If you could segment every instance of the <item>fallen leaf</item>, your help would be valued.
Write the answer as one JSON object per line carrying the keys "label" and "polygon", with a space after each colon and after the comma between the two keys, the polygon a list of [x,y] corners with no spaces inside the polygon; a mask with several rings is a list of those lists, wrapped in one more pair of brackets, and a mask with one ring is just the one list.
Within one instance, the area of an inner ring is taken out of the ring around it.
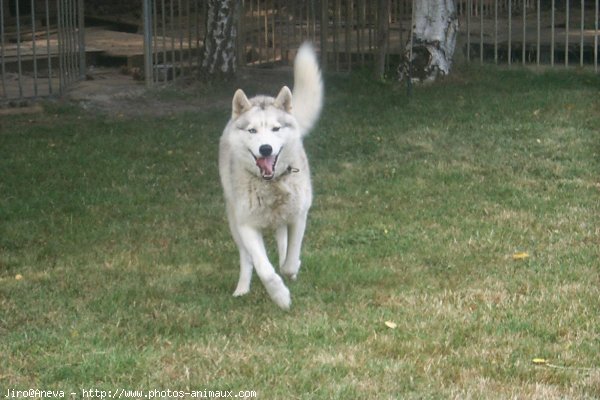
{"label": "fallen leaf", "polygon": [[529,258],[529,254],[526,252],[516,252],[518,253],[514,253],[512,257],[515,261],[528,259]]}
{"label": "fallen leaf", "polygon": [[541,358],[535,358],[531,361],[535,364],[538,365],[543,365],[547,364],[548,360]]}
{"label": "fallen leaf", "polygon": [[389,328],[391,329],[395,329],[397,328],[397,324],[391,321],[385,321],[385,325]]}

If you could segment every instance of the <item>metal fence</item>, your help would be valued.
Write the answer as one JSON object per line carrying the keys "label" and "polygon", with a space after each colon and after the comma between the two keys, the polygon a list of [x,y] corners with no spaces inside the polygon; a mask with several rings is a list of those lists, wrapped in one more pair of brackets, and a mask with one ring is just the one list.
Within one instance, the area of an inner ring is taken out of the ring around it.
{"label": "metal fence", "polygon": [[83,30],[83,0],[0,0],[0,101],[16,102],[33,98],[63,93],[68,86],[85,75],[85,56]]}
{"label": "metal fence", "polygon": [[202,0],[143,0],[144,47],[144,67],[147,84],[176,80],[191,75],[194,69],[199,65],[205,30],[206,1]]}
{"label": "metal fence", "polygon": [[[383,57],[391,72],[403,54],[409,37],[413,0],[242,0],[238,31],[238,65],[257,66],[267,64],[288,64],[292,59],[300,43],[307,39],[314,42],[321,54],[323,68],[339,71],[350,70],[357,65],[365,65]],[[599,0],[460,0],[456,2],[460,29],[457,46],[458,56],[472,62],[504,64],[525,64],[559,66],[591,66],[598,72],[598,36]],[[145,0],[150,4],[147,16],[152,31],[147,68],[154,83],[189,75],[200,62],[202,44],[205,28],[203,18],[207,1],[202,0]]]}
{"label": "metal fence", "polygon": [[468,0],[462,2],[464,29],[466,33],[466,55],[468,60],[477,60],[481,63],[488,62],[512,64],[561,65],[566,67],[574,65],[582,66],[591,65],[598,72],[599,0],[528,0],[514,1]]}
{"label": "metal fence", "polygon": [[[324,69],[344,71],[383,60],[389,71],[394,71],[405,50],[410,31],[413,0],[240,0],[237,55],[238,65],[252,67],[270,64],[290,64],[301,41],[310,40],[315,43]],[[460,25],[455,58],[462,57],[470,62],[491,63],[510,65],[589,66],[598,72],[599,0],[458,0],[456,4]],[[25,99],[61,93],[73,82],[85,76],[85,53],[83,0],[0,0],[0,101]],[[144,68],[146,81],[151,84],[192,77],[200,64],[205,31],[206,0],[143,0],[144,52]]]}
{"label": "metal fence", "polygon": [[[325,69],[329,63],[336,70],[351,69],[355,63],[364,64],[373,58],[381,46],[377,43],[379,18],[377,10],[377,1],[367,0],[240,0],[241,10],[239,14],[237,57],[239,66],[258,66],[268,64],[289,64],[299,46],[305,40],[313,41],[323,56],[322,62]],[[192,75],[194,70],[201,62],[201,52],[206,28],[204,18],[207,5],[205,0],[144,0],[145,76],[149,84],[175,80]],[[390,34],[386,43],[386,51],[399,54],[406,35],[401,22],[402,16],[410,15],[409,0],[390,0],[391,11],[389,15]]]}

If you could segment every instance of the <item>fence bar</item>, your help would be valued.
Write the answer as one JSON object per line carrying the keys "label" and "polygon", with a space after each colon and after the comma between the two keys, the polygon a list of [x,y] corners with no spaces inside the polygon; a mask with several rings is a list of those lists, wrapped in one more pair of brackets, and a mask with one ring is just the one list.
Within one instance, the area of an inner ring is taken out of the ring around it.
{"label": "fence bar", "polygon": [[71,0],[71,19],[70,23],[71,27],[71,38],[72,52],[71,56],[72,66],[71,77],[70,82],[74,81],[76,77],[78,77],[80,72],[78,66],[79,68],[79,54],[78,41],[77,18],[77,4],[78,0]]}
{"label": "fence bar", "polygon": [[152,32],[151,11],[152,7],[150,3],[151,0],[143,0],[143,8],[144,30],[143,44],[144,48],[144,79],[147,87],[151,86],[153,81],[152,70],[152,58],[153,54],[152,49]]}
{"label": "fence bar", "polygon": [[78,18],[78,29],[79,33],[78,37],[79,43],[79,69],[80,73],[79,75],[80,79],[85,79],[87,67],[86,66],[85,36],[85,25],[84,0],[78,0],[77,14]]}
{"label": "fence bar", "polygon": [[596,3],[594,9],[594,70],[597,74],[598,70],[598,0],[596,0]]}
{"label": "fence bar", "polygon": [[67,15],[68,11],[68,0],[59,0],[61,4],[61,10],[62,24],[63,44],[64,42],[63,51],[64,62],[63,65],[63,71],[64,77],[63,90],[61,90],[61,94],[63,93],[68,83],[69,75],[69,52],[70,48],[68,26],[68,19]]}
{"label": "fence bar", "polygon": [[512,60],[512,0],[508,0],[508,66],[511,66]]}
{"label": "fence bar", "polygon": [[335,71],[339,73],[339,58],[338,39],[338,27],[339,27],[341,0],[335,0],[334,9],[333,38],[333,47],[334,59]]}
{"label": "fence bar", "polygon": [[526,37],[527,15],[527,2],[523,0],[523,22],[522,35],[523,33],[522,42],[522,64],[525,65],[526,61]]}
{"label": "fence bar", "polygon": [[266,31],[266,27],[263,28],[261,33],[262,19],[261,8],[261,4],[260,0],[258,0],[256,3],[257,14],[256,21],[257,26],[256,27],[257,43],[258,51],[258,55],[262,60],[263,54],[263,41],[262,37],[264,32]]}
{"label": "fence bar", "polygon": [[162,49],[163,57],[162,61],[163,67],[162,71],[163,75],[163,81],[166,82],[168,78],[168,71],[167,67],[168,63],[167,58],[166,32],[166,9],[165,0],[161,0],[161,8],[162,30]]}
{"label": "fence bar", "polygon": [[374,46],[373,31],[374,22],[373,19],[372,5],[371,2],[367,1],[365,5],[366,15],[366,21],[368,29],[368,43],[367,50],[368,48],[368,53],[370,56]]}
{"label": "fence bar", "polygon": [[541,4],[541,0],[537,0],[537,37],[536,58],[536,63],[538,67],[540,66],[541,56]]}
{"label": "fence bar", "polygon": [[277,12],[275,20],[275,27],[280,29],[274,29],[278,32],[277,34],[279,38],[278,42],[278,46],[274,43],[275,47],[279,47],[279,61],[284,62],[284,45],[287,35],[285,34],[284,27],[281,0],[276,0],[276,8]]}
{"label": "fence bar", "polygon": [[67,86],[72,80],[74,66],[73,53],[74,55],[73,36],[72,13],[72,0],[65,0],[66,2],[65,6],[66,10],[65,16],[66,22],[67,46]]}
{"label": "fence bar", "polygon": [[0,0],[0,52],[1,62],[2,81],[3,97],[7,98],[6,78],[5,57],[4,51],[5,47],[4,36],[4,5],[3,0]]}
{"label": "fence bar", "polygon": [[275,8],[275,0],[271,0],[271,35],[272,41],[271,39],[272,48],[271,46],[272,56],[272,61],[275,62],[276,58],[276,38],[275,23],[276,25],[275,16],[276,13]]}
{"label": "fence bar", "polygon": [[288,1],[286,7],[291,10],[291,18],[288,20],[292,22],[291,31],[291,39],[293,43],[297,43],[298,39],[297,23],[302,21],[300,16],[301,10],[301,5],[297,2],[292,1]]}
{"label": "fence bar", "polygon": [[21,98],[23,97],[22,74],[22,70],[21,47],[21,39],[20,18],[19,1],[15,2],[16,26],[17,53],[18,73],[18,81],[19,97]]}
{"label": "fence bar", "polygon": [[311,0],[310,4],[311,6],[312,13],[313,19],[313,29],[311,39],[312,41],[316,41],[317,25],[317,13],[315,4],[315,0]]}
{"label": "fence bar", "polygon": [[275,62],[277,61],[277,42],[281,43],[281,38],[280,33],[277,28],[277,20],[279,16],[278,0],[271,0],[271,12],[270,16],[271,26],[271,39],[272,61]]}
{"label": "fence bar", "polygon": [[78,19],[79,21],[78,12],[78,6],[79,0],[73,0],[72,6],[73,14],[72,25],[73,23],[73,60],[74,64],[73,79],[71,80],[76,81],[82,74],[80,61],[81,57],[80,50],[82,50],[82,47],[80,47],[79,36],[80,31],[79,26]]}
{"label": "fence bar", "polygon": [[494,0],[494,63],[498,65],[498,0]]}
{"label": "fence bar", "polygon": [[347,60],[347,67],[348,71],[351,71],[351,63],[352,65],[350,43],[351,32],[350,30],[352,22],[351,16],[352,4],[352,0],[346,0],[347,4],[346,5],[345,31],[345,49]]}
{"label": "fence bar", "polygon": [[69,0],[62,0],[63,4],[64,31],[65,43],[64,50],[65,62],[64,66],[65,70],[65,80],[64,91],[68,85],[70,81],[71,71],[71,57],[72,47],[70,29]]}
{"label": "fence bar", "polygon": [[[295,24],[294,15],[294,10],[289,1],[283,1],[283,5],[280,6],[280,9],[286,10],[287,14],[282,15],[281,19],[285,22],[285,27],[282,23],[282,31],[285,37],[285,49],[289,49],[293,47],[292,42],[293,34],[292,30]],[[284,51],[284,44],[282,44],[282,55],[283,61],[287,64],[290,60],[290,55],[288,51]]]}
{"label": "fence bar", "polygon": [[[471,14],[472,0],[467,0],[467,10],[466,17],[467,45],[467,49],[466,56],[467,62],[470,62],[470,50],[471,46],[470,37],[470,20]],[[411,26],[411,31],[415,28]],[[411,42],[411,48],[413,44]]]}
{"label": "fence bar", "polygon": [[45,0],[46,24],[46,35],[47,57],[48,79],[48,89],[49,95],[53,95],[52,74],[52,67],[50,39],[50,21],[49,14],[50,16],[49,7],[49,0]]}
{"label": "fence bar", "polygon": [[565,67],[568,67],[569,59],[569,10],[570,8],[569,4],[569,0],[565,0],[565,53]]}
{"label": "fence bar", "polygon": [[151,71],[150,72],[152,79],[152,83],[158,83],[159,75],[155,69],[155,68],[159,63],[158,33],[158,10],[157,6],[158,0],[150,0],[152,6],[151,10],[152,26],[151,38],[152,42],[152,47],[151,49],[153,62],[150,66]]}
{"label": "fence bar", "polygon": [[[188,43],[188,66],[190,75],[193,67],[192,58],[192,28],[191,19],[192,15],[191,10],[190,0],[186,0],[187,23]],[[239,29],[238,32],[239,37],[243,37],[241,29]],[[243,19],[243,12],[239,19],[240,23]],[[239,65],[240,56],[237,56],[237,64]],[[239,45],[237,49],[242,49],[243,46]],[[238,55],[243,54],[243,53],[238,52]]]}
{"label": "fence bar", "polygon": [[61,9],[61,4],[60,0],[56,0],[57,10],[57,36],[58,58],[58,64],[59,69],[58,74],[59,79],[58,86],[59,94],[62,94],[63,88],[64,79],[63,74],[64,70],[63,65],[63,48],[64,44],[63,43]]}
{"label": "fence bar", "polygon": [[551,5],[551,64],[552,68],[554,66],[555,58],[555,0],[552,0]]}
{"label": "fence bar", "polygon": [[173,4],[174,0],[170,0],[169,17],[170,18],[169,25],[170,30],[169,34],[171,39],[170,41],[171,47],[170,46],[171,54],[171,61],[172,79],[175,83],[177,74],[176,71],[176,66],[175,39],[174,33],[175,31],[174,22],[175,24],[174,12],[174,8]]}
{"label": "fence bar", "polygon": [[177,0],[177,7],[178,11],[177,16],[177,22],[179,26],[177,29],[179,30],[179,63],[178,68],[182,77],[185,77],[185,69],[183,63],[183,56],[184,58],[183,49],[183,11],[181,5],[181,0]]}
{"label": "fence bar", "polygon": [[321,58],[321,67],[323,71],[327,71],[327,54],[328,48],[327,44],[328,30],[328,0],[322,0],[321,3],[321,21],[320,36]]}
{"label": "fence bar", "polygon": [[580,39],[580,64],[581,68],[583,66],[584,56],[584,24],[585,14],[584,16],[585,8],[585,0],[581,0],[581,12]]}
{"label": "fence bar", "polygon": [[70,65],[69,83],[71,83],[74,79],[76,69],[77,65],[77,59],[78,51],[76,52],[77,47],[76,46],[77,41],[76,28],[76,8],[75,0],[69,0],[69,15],[68,13],[69,21],[69,34],[70,56]]}
{"label": "fence bar", "polygon": [[75,44],[76,42],[74,21],[74,0],[67,0],[67,11],[66,15],[67,21],[67,31],[68,39],[67,37],[68,51],[68,67],[67,65],[68,71],[67,72],[68,76],[67,85],[69,85],[74,79],[76,67],[76,59]]}
{"label": "fence bar", "polygon": [[37,61],[36,46],[36,38],[35,15],[35,0],[31,0],[31,13],[32,35],[32,46],[33,68],[33,82],[34,96],[37,97],[38,95],[38,81],[37,83],[38,77]]}
{"label": "fence bar", "polygon": [[179,42],[179,65],[178,69],[179,69],[182,77],[186,76],[185,75],[185,70],[183,60],[184,55],[183,46],[183,24],[182,5],[181,0],[178,0],[178,16],[177,21],[178,19]]}
{"label": "fence bar", "polygon": [[[310,36],[310,11],[311,13],[310,3],[308,2],[306,2],[306,37],[309,38]],[[313,24],[313,30],[314,28],[314,22]]]}
{"label": "fence bar", "polygon": [[365,0],[359,0],[359,21],[357,35],[357,49],[359,49],[360,56],[361,62],[361,66],[365,66],[365,56],[364,45],[365,47],[364,38],[364,32],[366,24],[366,7]]}
{"label": "fence bar", "polygon": [[73,27],[73,0],[66,0],[66,13],[65,17],[66,21],[67,32],[67,84],[69,84],[72,80],[73,73],[74,69],[74,58]]}
{"label": "fence bar", "polygon": [[65,43],[65,62],[64,66],[65,70],[65,90],[70,80],[71,66],[71,57],[70,57],[72,49],[71,47],[70,22],[70,18],[69,14],[70,8],[69,6],[70,4],[69,0],[62,0],[63,4],[64,31]]}
{"label": "fence bar", "polygon": [[[198,4],[198,0],[194,0],[194,11],[196,14],[196,60],[198,66],[200,66],[200,52],[201,54],[200,47],[200,16]],[[242,45],[244,53],[246,49],[246,38],[244,35]],[[204,1],[202,2],[203,6],[201,7],[206,7],[206,2]],[[206,15],[206,12],[203,12],[202,15]],[[247,55],[243,54],[244,58]],[[252,2],[249,3],[252,4]]]}
{"label": "fence bar", "polygon": [[484,58],[483,51],[484,48],[483,43],[484,33],[483,35],[484,27],[483,21],[484,17],[484,1],[480,0],[479,0],[480,2],[480,64],[483,65]]}

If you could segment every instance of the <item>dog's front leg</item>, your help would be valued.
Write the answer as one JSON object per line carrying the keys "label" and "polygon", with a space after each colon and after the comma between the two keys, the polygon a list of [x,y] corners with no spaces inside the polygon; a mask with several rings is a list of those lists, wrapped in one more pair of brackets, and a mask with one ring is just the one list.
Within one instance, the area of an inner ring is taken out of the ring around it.
{"label": "dog's front leg", "polygon": [[243,244],[241,242],[238,246],[240,247],[240,273],[238,283],[233,295],[235,297],[243,296],[249,292],[252,275],[252,263],[251,258],[248,252],[243,248]]}
{"label": "dog's front leg", "polygon": [[300,268],[301,261],[300,260],[301,247],[306,225],[307,213],[303,213],[288,226],[288,241],[287,254],[285,260],[285,262],[281,268],[281,273],[293,280],[297,279],[297,274]]}
{"label": "dog's front leg", "polygon": [[279,275],[275,271],[268,258],[261,232],[249,226],[239,227],[239,235],[244,247],[248,252],[258,275],[272,300],[281,308],[285,310],[289,309],[291,304],[290,294],[288,289]]}
{"label": "dog's front leg", "polygon": [[235,242],[239,250],[240,262],[240,271],[238,283],[233,295],[235,298],[249,293],[252,275],[252,260],[250,255],[246,249],[240,235],[237,224],[232,216],[229,216],[229,221],[230,229]]}

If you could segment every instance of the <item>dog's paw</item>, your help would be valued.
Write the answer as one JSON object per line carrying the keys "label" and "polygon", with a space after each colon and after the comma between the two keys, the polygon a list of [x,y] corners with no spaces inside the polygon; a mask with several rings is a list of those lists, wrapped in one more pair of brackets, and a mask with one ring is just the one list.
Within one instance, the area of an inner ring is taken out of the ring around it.
{"label": "dog's paw", "polygon": [[283,273],[285,277],[291,280],[292,281],[296,281],[297,279],[297,274],[291,274]]}
{"label": "dog's paw", "polygon": [[248,291],[235,290],[233,294],[231,295],[234,297],[241,297],[250,292]]}
{"label": "dog's paw", "polygon": [[281,309],[285,310],[289,310],[291,305],[291,298],[289,290],[285,285],[280,277],[274,274],[274,277],[263,283],[268,293],[271,298]]}
{"label": "dog's paw", "polygon": [[275,294],[271,294],[272,299],[281,309],[286,311],[290,309],[291,305],[291,298],[289,290],[285,286]]}
{"label": "dog's paw", "polygon": [[250,290],[250,285],[248,285],[244,283],[238,283],[238,284],[233,294],[233,297],[240,297],[246,295]]}
{"label": "dog's paw", "polygon": [[300,260],[298,260],[294,263],[290,263],[286,262],[281,268],[281,273],[286,277],[294,281],[297,279],[297,275],[300,268],[300,264],[301,264]]}

